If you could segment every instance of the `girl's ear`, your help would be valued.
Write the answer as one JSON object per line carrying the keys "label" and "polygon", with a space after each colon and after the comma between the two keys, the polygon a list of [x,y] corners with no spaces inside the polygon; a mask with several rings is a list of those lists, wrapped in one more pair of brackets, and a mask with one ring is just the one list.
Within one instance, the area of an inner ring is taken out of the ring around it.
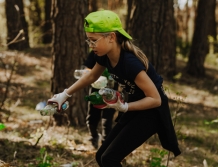
{"label": "girl's ear", "polygon": [[110,42],[112,42],[116,41],[116,34],[113,32],[111,32],[110,35]]}

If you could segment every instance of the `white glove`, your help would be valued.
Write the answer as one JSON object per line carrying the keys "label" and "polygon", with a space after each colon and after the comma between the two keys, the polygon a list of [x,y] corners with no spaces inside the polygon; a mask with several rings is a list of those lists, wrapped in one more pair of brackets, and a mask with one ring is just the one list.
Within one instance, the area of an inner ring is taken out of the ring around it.
{"label": "white glove", "polygon": [[61,107],[63,104],[67,99],[67,98],[72,96],[73,95],[68,95],[66,92],[67,89],[65,89],[62,93],[56,94],[50,99],[49,98],[47,103],[49,104],[51,103],[55,103],[58,105],[58,109],[60,112],[61,108]]}
{"label": "white glove", "polygon": [[104,102],[108,105],[104,108],[113,108],[117,110],[118,111],[122,112],[126,112],[128,109],[128,103],[124,102],[121,102],[120,97],[119,95],[118,98],[118,99],[116,103],[111,103],[113,104],[109,103],[107,103],[104,99]]}

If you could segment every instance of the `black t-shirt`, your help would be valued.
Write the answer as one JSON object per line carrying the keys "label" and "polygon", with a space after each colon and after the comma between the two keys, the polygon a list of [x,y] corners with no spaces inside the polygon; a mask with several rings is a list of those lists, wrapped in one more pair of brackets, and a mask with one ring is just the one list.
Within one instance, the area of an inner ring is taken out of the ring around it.
{"label": "black t-shirt", "polygon": [[[110,64],[109,57],[108,59],[107,55],[103,56],[99,56],[95,55],[95,60],[101,65],[107,67],[109,72],[115,81],[116,81],[120,84],[121,84],[124,89],[128,94],[129,102],[134,101],[136,101],[145,97],[145,95],[143,91],[136,85],[134,81],[139,72],[143,70],[145,70],[145,66],[143,64],[133,53],[122,50],[120,56],[120,58],[116,66],[113,68]],[[154,68],[151,63],[149,63],[149,67],[147,71],[147,74],[153,82],[157,88],[160,88],[164,79],[161,76],[157,74]]]}
{"label": "black t-shirt", "polygon": [[95,55],[93,51],[91,51],[88,56],[85,62],[84,63],[85,66],[91,69],[95,66],[96,62],[95,57]]}

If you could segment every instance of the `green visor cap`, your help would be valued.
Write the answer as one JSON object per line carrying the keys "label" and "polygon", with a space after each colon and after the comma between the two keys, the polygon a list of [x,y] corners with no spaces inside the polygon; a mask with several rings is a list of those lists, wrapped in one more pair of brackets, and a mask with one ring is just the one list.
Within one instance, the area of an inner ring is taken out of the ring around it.
{"label": "green visor cap", "polygon": [[119,32],[127,38],[129,39],[133,39],[132,38],[122,27],[122,24],[117,14],[111,11],[107,10],[100,10],[102,11],[98,11],[90,13],[85,19],[84,28],[86,33],[87,32],[94,32],[101,33],[118,31]]}

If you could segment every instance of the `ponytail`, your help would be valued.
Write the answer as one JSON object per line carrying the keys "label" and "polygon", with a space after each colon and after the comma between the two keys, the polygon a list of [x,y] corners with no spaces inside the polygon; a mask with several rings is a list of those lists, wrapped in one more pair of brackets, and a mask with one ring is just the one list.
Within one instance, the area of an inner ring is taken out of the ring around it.
{"label": "ponytail", "polygon": [[133,44],[130,40],[126,38],[121,34],[119,32],[115,32],[117,37],[117,41],[120,45],[121,44],[122,49],[126,50],[127,51],[132,52],[144,65],[146,69],[147,72],[148,69],[148,62],[149,64],[147,57],[143,52],[143,51]]}

